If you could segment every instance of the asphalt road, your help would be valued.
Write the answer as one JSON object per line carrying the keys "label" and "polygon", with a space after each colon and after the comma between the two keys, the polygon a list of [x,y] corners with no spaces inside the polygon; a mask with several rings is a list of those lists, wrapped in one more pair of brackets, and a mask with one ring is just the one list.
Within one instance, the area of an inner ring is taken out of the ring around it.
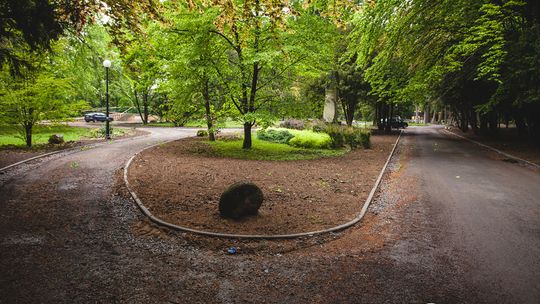
{"label": "asphalt road", "polygon": [[[193,129],[151,128],[151,136],[135,138],[63,155],[59,154],[18,168],[0,175],[0,303],[340,303],[540,303],[540,173],[527,167],[503,161],[493,153],[466,141],[449,136],[439,128],[408,128],[381,187],[381,191],[359,225],[338,234],[284,242],[257,242],[251,243],[205,238],[160,229],[148,223],[132,201],[118,193],[118,171],[132,155],[149,145],[195,134]],[[232,257],[223,251],[229,246],[242,246],[243,252]]]}
{"label": "asphalt road", "polygon": [[444,226],[447,230],[444,234],[443,247],[454,251],[462,257],[464,265],[464,275],[470,278],[471,290],[477,289],[482,300],[493,303],[540,303],[540,173],[536,170],[506,161],[501,157],[474,144],[449,135],[440,128],[409,128],[406,132],[408,143],[416,146],[416,152],[407,165],[409,172],[422,178],[421,189],[426,195],[427,207],[432,209],[434,213],[433,220],[444,222]]}

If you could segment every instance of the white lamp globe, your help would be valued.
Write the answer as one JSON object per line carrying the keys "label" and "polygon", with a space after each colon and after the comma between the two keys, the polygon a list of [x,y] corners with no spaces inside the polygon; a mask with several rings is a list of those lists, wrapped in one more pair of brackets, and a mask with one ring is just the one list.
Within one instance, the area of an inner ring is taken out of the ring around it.
{"label": "white lamp globe", "polygon": [[111,61],[109,60],[105,60],[103,61],[103,65],[105,68],[109,68],[111,65]]}

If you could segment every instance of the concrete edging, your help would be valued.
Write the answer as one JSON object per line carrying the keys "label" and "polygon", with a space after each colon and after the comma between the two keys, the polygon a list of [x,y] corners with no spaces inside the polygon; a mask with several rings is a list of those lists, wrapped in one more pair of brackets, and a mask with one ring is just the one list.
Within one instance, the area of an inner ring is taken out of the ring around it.
{"label": "concrete edging", "polygon": [[144,151],[160,144],[150,146],[134,154],[126,163],[124,167],[124,181],[129,193],[135,201],[140,210],[153,222],[159,225],[176,230],[185,232],[189,232],[201,235],[216,237],[242,239],[287,239],[312,236],[326,233],[335,232],[351,227],[360,221],[364,216],[368,208],[372,201],[376,191],[378,189],[387,167],[399,143],[403,131],[401,131],[395,143],[393,148],[388,157],[373,187],[360,212],[355,218],[348,222],[334,227],[322,230],[299,233],[292,234],[272,235],[254,235],[230,234],[206,231],[194,229],[173,224],[162,220],[153,215],[144,205],[135,192],[131,188],[128,178],[128,172],[131,164],[135,157]]}
{"label": "concrete edging", "polygon": [[79,150],[83,147],[93,148],[101,146],[109,143],[110,142],[114,143],[121,142],[129,140],[133,140],[137,138],[146,137],[151,134],[142,135],[126,138],[121,139],[102,142],[70,148],[69,149],[61,150],[50,152],[32,157],[9,165],[2,168],[0,168],[0,172],[3,172],[9,169],[26,163],[38,159],[43,158],[48,156],[65,152],[67,153]]}
{"label": "concrete edging", "polygon": [[540,165],[531,162],[520,158],[502,151],[500,150],[485,144],[479,142],[461,135],[456,134],[452,132],[445,129],[442,131],[444,131],[449,134],[466,140],[493,151],[504,156],[515,160],[528,165],[538,168],[540,168]]}

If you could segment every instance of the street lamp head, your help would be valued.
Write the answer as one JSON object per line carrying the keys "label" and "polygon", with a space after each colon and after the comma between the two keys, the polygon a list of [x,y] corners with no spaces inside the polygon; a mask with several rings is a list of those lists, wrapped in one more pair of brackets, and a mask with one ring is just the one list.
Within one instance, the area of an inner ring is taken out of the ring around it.
{"label": "street lamp head", "polygon": [[109,60],[105,60],[103,61],[103,65],[105,68],[109,68],[111,65],[111,61]]}

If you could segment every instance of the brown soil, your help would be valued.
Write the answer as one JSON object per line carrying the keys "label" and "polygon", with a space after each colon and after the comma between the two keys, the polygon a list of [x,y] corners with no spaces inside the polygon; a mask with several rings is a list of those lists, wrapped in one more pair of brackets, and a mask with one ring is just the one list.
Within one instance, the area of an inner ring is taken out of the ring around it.
{"label": "brown soil", "polygon": [[[137,156],[130,167],[129,178],[134,190],[153,214],[166,221],[182,226],[216,232],[243,234],[284,234],[306,232],[328,228],[344,223],[354,218],[361,209],[398,135],[378,135],[372,137],[372,148],[365,150],[360,149],[352,151],[341,157],[302,161],[261,161],[220,158],[207,156],[210,147],[200,140],[195,138],[184,139],[150,149]],[[259,215],[246,218],[238,221],[219,218],[218,203],[221,193],[230,185],[239,181],[251,181],[261,188],[265,197]]]}
{"label": "brown soil", "polygon": [[450,130],[456,134],[457,134],[493,147],[502,151],[536,164],[540,166],[540,146],[527,138],[519,135],[516,128],[502,128],[498,130],[499,134],[496,136],[486,136],[476,135],[471,131],[464,133],[460,129],[454,128]]}

